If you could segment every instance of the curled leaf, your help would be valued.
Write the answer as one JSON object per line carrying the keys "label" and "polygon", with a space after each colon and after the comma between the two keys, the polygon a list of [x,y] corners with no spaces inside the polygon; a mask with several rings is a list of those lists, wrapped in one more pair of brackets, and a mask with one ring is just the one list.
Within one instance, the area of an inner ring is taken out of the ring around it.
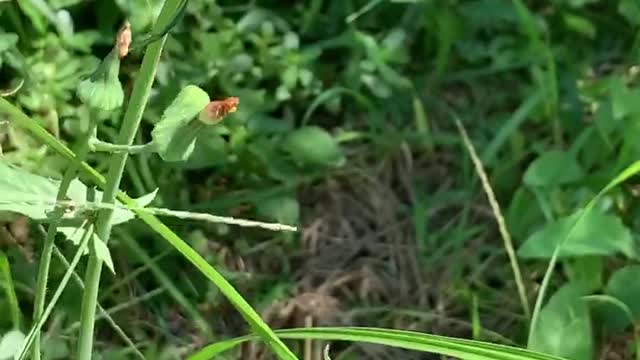
{"label": "curled leaf", "polygon": [[160,121],[155,126],[152,132],[153,141],[156,145],[158,153],[163,160],[168,161],[179,161],[186,160],[190,155],[195,145],[195,142],[201,123],[191,121],[209,104],[209,97],[205,91],[194,85],[188,85],[183,89],[169,106],[165,110]]}

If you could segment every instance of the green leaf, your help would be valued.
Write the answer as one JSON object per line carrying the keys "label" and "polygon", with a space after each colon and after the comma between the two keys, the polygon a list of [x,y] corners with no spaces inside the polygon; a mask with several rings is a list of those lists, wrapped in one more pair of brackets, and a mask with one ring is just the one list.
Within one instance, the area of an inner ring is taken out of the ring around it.
{"label": "green leaf", "polygon": [[529,349],[570,359],[581,360],[593,358],[593,335],[589,310],[587,305],[581,297],[585,294],[579,286],[569,283],[558,290],[552,297],[540,313],[539,322],[530,338]]}
{"label": "green leaf", "polygon": [[21,325],[22,314],[20,310],[18,299],[15,290],[15,286],[12,275],[9,261],[5,253],[0,250],[0,283],[4,289],[5,297],[7,300],[12,321],[14,328],[19,329]]}
{"label": "green leaf", "polygon": [[[602,256],[611,255],[619,252],[631,258],[635,257],[635,250],[633,241],[630,231],[624,225],[620,219],[614,215],[604,214],[594,209],[586,212],[583,217],[579,219],[582,210],[546,225],[540,230],[531,235],[519,249],[517,254],[524,258],[551,258],[557,245],[561,243],[562,247],[558,255],[562,258],[592,255],[598,255]],[[575,223],[575,229],[571,230]]]}
{"label": "green leaf", "polygon": [[[36,175],[0,161],[0,211],[9,211],[19,213],[35,220],[43,220],[47,218],[48,213],[54,209],[56,202],[57,189],[59,185],[59,181]],[[82,205],[86,205],[86,197],[87,187],[76,179],[71,182],[67,196],[78,207],[78,211],[83,211]],[[135,215],[129,209],[122,209],[120,205],[114,212],[113,224],[120,224],[133,219]],[[139,207],[147,206],[156,196],[157,190],[134,200]],[[75,232],[75,228],[69,228],[59,227],[60,232],[70,235]],[[101,199],[102,191],[96,191],[96,198]]]}
{"label": "green leaf", "polygon": [[[114,210],[112,221],[113,225],[124,223],[134,218],[135,214],[129,210],[121,207],[119,207]],[[135,203],[142,208],[148,206],[155,198],[159,189],[155,189],[154,191],[150,193],[134,199]],[[101,192],[96,191],[96,195],[100,195],[101,198]]]}
{"label": "green leaf", "polygon": [[576,286],[580,286],[587,292],[591,292],[600,289],[603,284],[603,277],[604,263],[602,257],[592,256],[585,257],[578,257],[567,262],[567,272],[571,283],[576,284]]}
{"label": "green leaf", "polygon": [[581,180],[585,175],[583,170],[580,166],[575,158],[571,154],[564,152],[555,150],[551,150],[541,155],[530,164],[524,175],[524,183],[529,186],[555,186],[575,182]]}
{"label": "green leaf", "polygon": [[11,330],[5,334],[0,341],[0,360],[11,359],[18,354],[25,339],[25,335],[21,331],[17,330]]}
{"label": "green leaf", "polygon": [[340,148],[335,140],[328,132],[321,128],[314,126],[306,126],[298,129],[289,134],[286,138],[283,144],[283,148],[292,155],[295,159],[303,164],[307,164],[327,166],[339,166],[345,163],[345,159]]}
{"label": "green leaf", "polygon": [[[561,358],[514,347],[470,340],[439,336],[409,331],[374,328],[338,327],[323,327],[321,328],[311,328],[279,330],[275,331],[279,338],[296,340],[311,339],[330,341],[346,341],[370,343],[417,351],[444,355],[467,360],[562,360]],[[245,342],[255,340],[258,336],[252,335],[226,340],[209,345],[186,359],[191,360],[205,360],[222,358],[221,354]]]}
{"label": "green leaf", "polygon": [[92,240],[92,250],[95,254],[97,258],[104,262],[105,265],[110,269],[113,274],[115,274],[114,265],[108,247],[98,236],[94,234]]}
{"label": "green leaf", "polygon": [[22,214],[32,219],[45,219],[47,216],[46,212],[51,210],[55,202],[57,190],[57,183],[47,178],[32,174],[12,166],[0,161],[0,211],[9,211]]}
{"label": "green leaf", "polygon": [[[136,209],[137,203],[123,192],[118,191],[117,198],[131,210],[143,221],[177,250],[217,287],[220,291],[267,344],[281,359],[296,360],[297,358],[275,334],[260,316],[233,286],[212,266],[186,242],[182,239],[155,216],[147,212]],[[0,96],[0,110],[12,115],[14,124],[19,127],[24,129],[49,146],[66,159],[70,161],[77,161],[72,151],[36,122],[29,118],[19,109]],[[97,185],[104,189],[106,181],[102,175],[83,161],[80,165],[80,170]]]}
{"label": "green leaf", "polygon": [[618,12],[626,18],[631,24],[636,25],[640,24],[640,4],[635,0],[621,0],[618,5]]}
{"label": "green leaf", "polygon": [[228,161],[227,146],[226,141],[215,131],[214,127],[206,126],[198,134],[193,153],[191,155],[188,160],[178,166],[185,169],[200,169],[224,164]]}
{"label": "green leaf", "polygon": [[629,310],[631,318],[615,306],[610,304],[598,307],[599,318],[603,321],[603,325],[610,331],[618,332],[623,330],[631,324],[630,321],[636,321],[640,320],[640,302],[637,300],[640,299],[640,284],[637,279],[640,279],[640,265],[629,265],[618,270],[612,274],[605,288],[604,293],[622,302]]}
{"label": "green leaf", "polygon": [[257,205],[257,213],[264,218],[288,225],[295,225],[298,223],[300,211],[300,207],[297,199],[287,196],[282,196],[280,197],[274,197],[261,201],[255,205]]}
{"label": "green leaf", "polygon": [[201,129],[203,124],[194,119],[206,106],[210,101],[207,93],[195,85],[186,85],[174,100],[165,110],[159,122],[155,124],[152,134],[153,141],[156,145],[158,153],[163,160],[168,161],[182,161],[187,159],[193,151],[198,133]]}
{"label": "green leaf", "polygon": [[17,35],[13,33],[0,33],[0,54],[16,45],[19,39]]}

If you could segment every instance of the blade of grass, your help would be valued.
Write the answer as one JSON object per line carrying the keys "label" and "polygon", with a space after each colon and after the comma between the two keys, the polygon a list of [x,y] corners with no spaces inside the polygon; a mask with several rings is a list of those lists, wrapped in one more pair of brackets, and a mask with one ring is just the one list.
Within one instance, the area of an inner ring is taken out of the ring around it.
{"label": "blade of grass", "polygon": [[[277,330],[276,334],[284,339],[317,339],[331,341],[347,341],[364,342],[456,357],[468,360],[562,360],[562,358],[538,353],[523,349],[508,346],[427,334],[409,331],[371,328],[341,327],[328,327],[324,328],[310,328]],[[253,340],[257,337],[252,335],[227,340],[210,345],[190,356],[187,360],[206,360],[215,358],[222,353],[244,342]]]}
{"label": "blade of grass", "polygon": [[613,188],[640,172],[640,161],[636,161],[624,169],[612,180],[586,205],[570,228],[566,236],[557,243],[544,275],[536,301],[531,319],[528,343],[530,343],[535,329],[538,322],[539,316],[546,293],[549,286],[551,277],[555,268],[561,248],[564,242],[573,235],[573,233],[586,214],[591,210],[599,198]]}
{"label": "blade of grass", "polygon": [[[39,261],[38,273],[36,283],[36,292],[34,304],[34,318],[37,319],[41,317],[44,309],[51,257],[57,232],[64,213],[64,207],[55,207],[51,217],[51,221],[48,227],[41,255]],[[65,199],[71,183],[77,176],[78,170],[78,162],[74,162],[67,167],[59,186],[56,200],[61,201]],[[89,139],[97,128],[98,122],[96,118],[96,114],[92,113],[89,128],[83,139],[79,145],[76,155],[79,160],[84,160],[89,151]],[[40,334],[36,333],[34,341],[33,354],[33,360],[39,360],[41,357],[40,342]]]}
{"label": "blade of grass", "polygon": [[[98,302],[98,310],[101,317],[104,317],[113,329],[121,338],[127,345],[139,358],[144,360],[145,358],[144,354],[140,351],[132,340],[128,336],[124,331],[107,312]],[[71,265],[66,258],[54,244],[53,255],[64,265],[67,270],[71,268]],[[72,273],[72,277],[78,286],[83,290],[85,289],[84,283],[80,277],[75,270]]]}
{"label": "blade of grass", "polygon": [[546,67],[542,86],[545,90],[545,96],[547,113],[552,122],[554,139],[557,146],[562,146],[562,128],[559,119],[559,99],[557,79],[557,73],[555,59],[546,34],[539,30],[536,21],[523,0],[513,0],[513,4],[517,14],[521,26],[528,37],[534,54],[542,54]]}
{"label": "blade of grass", "polygon": [[46,308],[42,314],[42,316],[38,318],[36,323],[29,332],[16,359],[21,360],[25,359],[38,334],[40,334],[42,327],[51,313],[68,282],[72,274],[86,250],[88,242],[93,236],[93,225],[86,222],[82,227],[86,226],[79,246],[69,267],[65,273]]}
{"label": "blade of grass", "polygon": [[164,272],[160,266],[156,264],[143,248],[129,234],[122,230],[116,229],[116,233],[118,237],[151,271],[160,284],[166,289],[173,298],[190,316],[201,330],[202,331],[210,336],[213,335],[207,321],[204,318],[191,303],[188,299],[174,284],[168,275]]}
{"label": "blade of grass", "polygon": [[21,321],[22,315],[19,306],[17,297],[15,291],[15,287],[11,273],[10,265],[7,257],[4,252],[0,251],[0,279],[3,285],[5,292],[9,305],[13,327],[15,329],[21,329]]}
{"label": "blade of grass", "polygon": [[504,247],[508,255],[523,310],[526,317],[530,319],[531,313],[530,306],[528,300],[524,283],[511,237],[505,221],[487,175],[472,143],[465,129],[457,117],[454,117],[455,123],[463,139],[465,146],[469,153],[488,199],[494,216],[498,225],[499,231],[503,240]]}
{"label": "blade of grass", "polygon": [[[145,359],[145,357],[136,346],[135,344],[126,334],[110,315],[106,313],[105,309],[98,303],[98,310],[102,316],[104,316],[114,330],[122,339],[133,351],[140,359]],[[71,266],[66,258],[54,243],[53,250],[53,255],[62,263],[67,271]],[[75,270],[72,273],[72,278],[83,291],[85,287],[84,283],[80,277]],[[46,231],[40,224],[38,228],[41,233],[46,236]]]}
{"label": "blade of grass", "polygon": [[[134,210],[139,205],[123,191],[117,191],[117,198],[137,215],[152,229],[173,246],[205,276],[217,286],[223,294],[240,313],[247,322],[253,328],[281,359],[297,359],[295,355],[290,351],[235,288],[212,266],[183,240],[153,215],[141,210]],[[61,142],[20,110],[4,99],[0,97],[0,112],[5,112],[12,116],[11,123],[27,130],[34,136],[68,160],[74,162],[79,162],[73,152]],[[106,185],[105,178],[98,172],[86,163],[82,161],[79,165],[81,171],[98,186],[104,190]]]}
{"label": "blade of grass", "polygon": [[528,116],[543,99],[544,92],[537,90],[533,95],[529,96],[525,102],[518,108],[508,120],[506,120],[492,140],[483,152],[481,158],[483,162],[489,166],[494,162],[497,153],[508,139],[518,128],[526,120]]}

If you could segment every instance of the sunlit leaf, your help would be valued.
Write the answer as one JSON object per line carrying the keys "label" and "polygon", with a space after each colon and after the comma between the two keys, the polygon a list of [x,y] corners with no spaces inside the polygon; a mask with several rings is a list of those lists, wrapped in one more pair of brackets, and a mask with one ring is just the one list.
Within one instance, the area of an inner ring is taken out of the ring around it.
{"label": "sunlit leaf", "polygon": [[529,349],[574,360],[592,359],[594,346],[590,315],[587,304],[581,297],[585,294],[581,288],[570,283],[564,286],[553,295],[546,306],[541,310],[538,324],[530,338]]}
{"label": "sunlit leaf", "polygon": [[198,133],[202,128],[204,124],[193,120],[206,106],[209,102],[209,98],[208,94],[198,87],[194,85],[188,85],[182,89],[175,99],[165,110],[160,121],[155,126],[151,134],[158,153],[163,160],[168,161],[182,161],[187,159],[193,151]]}
{"label": "sunlit leaf", "polygon": [[3,335],[0,341],[0,360],[12,359],[16,355],[17,355],[25,339],[25,335],[21,331],[17,330],[12,330]]}
{"label": "sunlit leaf", "polygon": [[[636,252],[631,234],[619,218],[613,215],[600,213],[594,209],[587,212],[581,220],[576,224],[581,212],[577,212],[570,216],[562,218],[546,225],[540,230],[532,234],[520,248],[517,253],[524,258],[551,258],[557,245],[562,242],[562,247],[559,253],[559,257],[572,257],[590,255],[610,255],[621,253],[629,257],[635,257]],[[570,230],[575,223],[575,229]]]}

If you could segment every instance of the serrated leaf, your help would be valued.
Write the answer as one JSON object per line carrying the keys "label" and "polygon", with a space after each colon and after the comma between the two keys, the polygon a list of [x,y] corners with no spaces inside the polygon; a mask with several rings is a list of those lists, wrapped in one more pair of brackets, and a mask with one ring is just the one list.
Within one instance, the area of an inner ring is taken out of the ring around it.
{"label": "serrated leaf", "polygon": [[580,180],[586,175],[574,156],[566,152],[553,150],[542,154],[529,165],[524,175],[524,183],[529,186],[555,186],[575,182]]}
{"label": "serrated leaf", "polygon": [[570,237],[566,238],[569,234],[573,225],[579,217],[580,212],[575,213],[570,216],[562,218],[546,225],[540,230],[531,235],[518,250],[518,256],[525,258],[551,258],[556,246],[565,239],[559,254],[560,258],[594,255],[606,256],[621,253],[631,258],[636,256],[633,240],[629,229],[625,227],[621,220],[616,216],[602,213],[591,209],[582,219],[571,233]]}
{"label": "serrated leaf", "polygon": [[586,294],[579,286],[569,283],[561,288],[552,296],[547,305],[541,310],[539,320],[531,336],[531,340],[528,349],[575,360],[593,359],[593,336],[589,309],[582,297]]}
{"label": "serrated leaf", "polygon": [[[30,173],[2,162],[0,162],[0,211],[8,211],[22,214],[34,220],[43,220],[48,218],[47,214],[54,209],[59,185],[59,181]],[[86,201],[87,187],[75,178],[70,184],[67,196],[77,207],[76,213],[82,211]],[[114,210],[113,225],[120,224],[133,219],[135,215],[118,202],[118,208]],[[156,197],[157,190],[135,200],[140,207],[146,206]],[[73,237],[77,232],[75,227],[59,227],[59,232],[63,233],[68,237]],[[95,191],[95,198],[100,199],[103,192]],[[81,233],[76,235],[81,237]],[[74,212],[69,215],[73,216]]]}
{"label": "serrated leaf", "polygon": [[[179,161],[186,160],[192,152],[195,145],[195,141],[200,127],[196,126],[189,126],[193,119],[206,107],[210,100],[207,93],[195,85],[188,85],[180,91],[178,95],[174,100],[165,110],[160,121],[156,123],[152,132],[153,141],[156,145],[158,153],[164,161]],[[194,125],[201,124],[196,121]]]}
{"label": "serrated leaf", "polygon": [[114,266],[108,246],[97,236],[94,234],[92,241],[92,250],[95,254],[97,258],[104,262],[105,265],[110,269],[113,274],[115,274]]}
{"label": "serrated leaf", "polygon": [[25,335],[21,331],[17,330],[11,330],[5,334],[0,341],[0,360],[10,359],[17,355],[20,350],[25,339]]}
{"label": "serrated leaf", "polygon": [[324,129],[314,126],[307,126],[295,130],[288,135],[283,143],[283,148],[292,155],[295,159],[304,164],[320,165],[325,166],[339,166],[343,164],[345,159],[339,146],[332,136]]}
{"label": "serrated leaf", "polygon": [[[134,218],[136,214],[125,208],[119,207],[114,210],[114,214],[112,220],[113,225],[121,224],[130,220]],[[138,207],[145,207],[151,203],[155,198],[159,189],[155,189],[154,191],[150,193],[134,199]]]}

